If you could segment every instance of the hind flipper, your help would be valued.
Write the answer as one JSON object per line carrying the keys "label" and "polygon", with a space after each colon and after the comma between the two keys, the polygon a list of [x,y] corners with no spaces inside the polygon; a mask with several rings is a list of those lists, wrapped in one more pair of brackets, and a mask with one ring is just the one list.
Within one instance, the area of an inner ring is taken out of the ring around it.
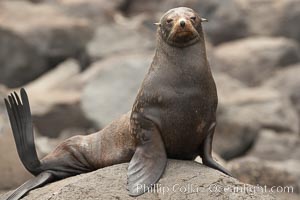
{"label": "hind flipper", "polygon": [[130,196],[138,196],[142,194],[147,191],[150,187],[158,181],[162,175],[165,169],[167,162],[167,157],[165,149],[164,144],[159,131],[157,127],[150,121],[146,120],[146,123],[145,121],[141,123],[141,128],[136,130],[140,140],[132,159],[131,159],[128,170],[128,188]]}
{"label": "hind flipper", "polygon": [[202,158],[202,160],[203,164],[209,167],[213,168],[222,172],[230,176],[232,176],[232,174],[227,170],[215,161],[212,156],[212,145],[213,137],[216,125],[216,122],[214,122],[210,127],[208,131],[208,134],[205,139],[202,145],[202,147],[200,155]]}
{"label": "hind flipper", "polygon": [[23,88],[20,90],[22,102],[19,97],[15,92],[8,96],[8,100],[5,98],[5,103],[9,118],[18,153],[21,160],[26,169],[34,175],[40,174],[41,170],[41,164],[38,158],[34,142],[32,120],[29,103],[27,95]]}
{"label": "hind flipper", "polygon": [[34,138],[32,120],[28,98],[28,97],[24,89],[21,89],[20,93],[21,99],[16,92],[9,95],[7,99],[5,99],[5,103],[9,117],[18,153],[21,160],[26,169],[37,177],[31,179],[18,188],[8,199],[12,199],[15,200],[20,198],[31,190],[53,181],[75,175],[82,173],[91,171],[92,168],[87,160],[86,160],[84,148],[80,145],[82,138],[78,136],[70,138],[58,146],[55,150],[40,161],[37,154],[34,142]]}
{"label": "hind flipper", "polygon": [[29,180],[15,190],[6,200],[18,200],[25,195],[30,191],[34,189],[42,186],[54,180],[54,177],[52,173],[46,171],[39,174],[39,175]]}

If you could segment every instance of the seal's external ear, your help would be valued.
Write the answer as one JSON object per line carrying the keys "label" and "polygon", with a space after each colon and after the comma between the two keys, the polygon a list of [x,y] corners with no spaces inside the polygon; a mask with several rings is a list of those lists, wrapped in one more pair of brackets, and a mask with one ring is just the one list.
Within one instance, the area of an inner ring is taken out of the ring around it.
{"label": "seal's external ear", "polygon": [[201,18],[201,22],[208,22],[208,20],[204,18]]}
{"label": "seal's external ear", "polygon": [[162,23],[156,22],[158,23],[154,23],[154,25],[159,26],[160,28],[161,24]]}

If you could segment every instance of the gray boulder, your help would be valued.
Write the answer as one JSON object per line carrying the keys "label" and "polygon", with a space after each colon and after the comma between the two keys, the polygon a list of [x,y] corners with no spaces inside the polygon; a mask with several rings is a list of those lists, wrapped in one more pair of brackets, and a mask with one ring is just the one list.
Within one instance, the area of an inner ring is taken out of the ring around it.
{"label": "gray boulder", "polygon": [[298,116],[300,116],[300,81],[299,77],[300,71],[300,64],[295,64],[279,70],[277,70],[275,74],[264,83],[264,86],[274,88],[278,90],[285,95],[289,97],[292,101],[292,102],[298,113]]}
{"label": "gray boulder", "polygon": [[261,88],[253,88],[241,90],[234,92],[220,103],[220,111],[224,113],[232,114],[236,118],[243,117],[247,118],[246,121],[251,121],[259,125],[260,128],[265,128],[274,130],[278,132],[287,132],[298,133],[299,130],[298,125],[298,119],[297,114],[288,98],[277,91],[273,89],[269,88],[259,87]]}
{"label": "gray boulder", "polygon": [[265,186],[265,185],[270,188],[274,186],[287,187],[285,192],[294,193],[299,195],[300,191],[300,171],[299,166],[300,164],[299,160],[294,160],[292,159],[284,161],[270,161],[256,158],[251,156],[247,156],[242,158],[231,161],[228,165],[229,168],[235,177],[243,182],[250,184]]}
{"label": "gray boulder", "polygon": [[92,24],[93,24],[93,27],[100,26],[104,24],[109,24],[114,22],[114,18],[120,8],[125,4],[126,4],[127,0],[116,0],[112,1],[100,0],[88,0],[90,1],[82,0],[37,0],[42,2],[43,3],[47,3],[47,4],[55,6],[62,10],[65,14],[73,18],[84,19],[88,21]]}
{"label": "gray boulder", "polygon": [[300,150],[299,146],[300,142],[299,135],[290,133],[281,133],[279,134],[270,130],[261,130],[256,142],[244,158],[231,161],[227,164],[238,179],[251,184],[265,184],[270,187],[272,186],[293,187],[293,191],[281,193],[276,193],[276,195],[279,199],[290,200],[294,200],[299,199],[300,173],[299,169],[300,161]]}
{"label": "gray boulder", "polygon": [[0,71],[1,69],[0,78],[0,83],[4,84],[9,87],[19,86],[35,78],[48,69],[42,55],[31,45],[26,42],[23,38],[17,35],[13,31],[6,30],[0,27]]}
{"label": "gray boulder", "polygon": [[[84,19],[75,19],[65,15],[63,11],[55,6],[48,4],[33,4],[29,2],[21,1],[0,1],[1,10],[0,23],[0,30],[6,30],[6,34],[10,34],[0,41],[1,43],[6,42],[0,45],[5,48],[10,47],[0,56],[4,58],[4,63],[1,63],[1,68],[9,71],[2,74],[2,76],[9,75],[7,78],[3,78],[2,82],[12,87],[16,87],[28,82],[66,58],[69,57],[75,57],[83,52],[86,44],[93,35],[93,31],[88,21]],[[9,81],[12,77],[16,80],[15,83]],[[11,51],[12,56],[9,55]]]}
{"label": "gray boulder", "polygon": [[[246,89],[247,91],[248,87],[247,86],[237,79],[234,78],[225,73],[221,73],[217,71],[213,72],[213,74],[216,85],[218,94],[218,98],[220,102],[226,102],[226,99],[231,97],[232,92],[240,91],[241,90]],[[213,69],[214,69],[213,65],[212,68]]]}
{"label": "gray boulder", "polygon": [[137,93],[143,79],[149,67],[152,60],[152,53],[140,53],[134,54],[121,55],[99,61],[93,64],[81,77],[82,82],[85,82],[81,103],[84,113],[100,127],[103,127],[124,113],[127,113],[132,107]]}
{"label": "gray boulder", "polygon": [[[204,30],[208,37],[211,42],[215,45],[228,41],[229,41],[244,37],[248,35],[247,25],[246,23],[245,16],[239,4],[236,0],[225,0],[219,1],[215,0],[213,1],[205,0],[200,1],[190,1],[197,5],[192,5],[196,8],[195,10],[199,12],[203,17],[209,19],[209,23],[203,24]],[[202,2],[206,4],[207,8],[202,6]]]}
{"label": "gray boulder", "polygon": [[288,133],[283,133],[279,134],[273,131],[269,130],[264,130],[259,133],[259,136],[257,140],[257,141],[250,151],[246,154],[250,156],[251,156],[265,160],[277,161],[281,161],[283,162],[291,159],[300,161],[300,139],[298,133],[294,134]]}
{"label": "gray boulder", "polygon": [[140,52],[146,50],[153,50],[155,45],[155,40],[150,34],[145,31],[139,30],[139,28],[134,26],[128,19],[125,24],[111,24],[99,26],[96,30],[93,39],[88,43],[87,48],[88,53],[89,57],[93,60],[97,60],[109,56],[113,56],[121,53]]}
{"label": "gray boulder", "polygon": [[300,30],[298,26],[299,25],[300,15],[300,4],[298,0],[288,0],[280,2],[280,4],[281,10],[280,8],[281,18],[280,23],[277,27],[278,33],[278,35],[282,35],[288,37],[293,38],[300,42]]}
{"label": "gray boulder", "polygon": [[[245,17],[248,29],[250,35],[262,35],[283,36],[297,40],[299,43],[300,39],[300,31],[298,27],[300,18],[300,4],[298,0],[288,0],[282,1],[266,0],[262,1],[252,0],[237,0],[243,9],[243,13]],[[276,13],[276,15],[268,14],[270,13]]]}
{"label": "gray boulder", "polygon": [[218,125],[217,123],[216,134],[214,142],[214,149],[220,156],[227,160],[242,155],[247,152],[255,141],[259,132],[263,128],[270,129],[279,132],[289,132],[298,133],[299,129],[298,124],[298,117],[296,112],[293,108],[289,99],[283,96],[274,89],[266,88],[246,88],[242,89],[236,89],[229,92],[224,97],[220,92],[220,99],[217,117]]}
{"label": "gray boulder", "polygon": [[[156,187],[156,189],[136,198],[129,196],[126,187],[127,178],[126,177],[128,164],[121,164],[108,167],[89,173],[65,179],[61,181],[50,184],[42,188],[30,192],[29,195],[22,199],[27,200],[45,200],[50,198],[57,200],[91,199],[143,199],[152,199],[162,200],[171,199],[184,199],[188,200],[201,199],[215,200],[216,199],[255,199],[264,200],[276,199],[268,194],[259,193],[237,192],[229,192],[236,187],[254,187],[249,185],[242,183],[235,179],[227,176],[217,171],[192,161],[169,160],[167,168],[163,176]],[[1,196],[5,197],[7,194]]]}
{"label": "gray boulder", "polygon": [[237,79],[250,86],[255,86],[259,85],[262,81],[271,76],[277,68],[298,62],[300,59],[300,52],[299,47],[295,41],[281,37],[277,38],[259,37],[253,37],[234,41],[223,44],[215,48],[215,59],[219,60],[216,62],[214,67],[223,72],[227,73],[233,77]]}
{"label": "gray boulder", "polygon": [[73,85],[71,80],[77,78],[80,74],[80,67],[76,61],[71,59],[64,62],[38,79],[25,86],[26,89],[29,96],[33,118],[34,124],[40,134],[48,137],[55,138],[59,136],[67,130],[71,130],[75,132],[69,136],[80,133],[81,134],[85,134],[94,130],[94,123],[86,117],[80,105],[81,90],[76,87],[76,85]]}
{"label": "gray boulder", "polygon": [[296,94],[300,92],[300,87],[299,89],[300,81],[299,77],[300,71],[300,65],[298,62],[297,64],[291,65],[286,67],[282,69],[278,69],[274,75],[265,81],[264,86],[278,89],[279,91],[287,95],[293,99],[294,94]]}
{"label": "gray boulder", "polygon": [[250,147],[255,140],[259,129],[258,125],[254,125],[241,120],[240,118],[233,117],[229,117],[223,112],[222,102],[226,102],[226,99],[230,98],[236,91],[243,90],[247,90],[246,86],[238,80],[235,79],[224,73],[214,72],[214,77],[218,91],[219,107],[217,113],[217,124],[216,133],[214,139],[214,149],[223,158],[227,160],[238,156],[244,154]]}

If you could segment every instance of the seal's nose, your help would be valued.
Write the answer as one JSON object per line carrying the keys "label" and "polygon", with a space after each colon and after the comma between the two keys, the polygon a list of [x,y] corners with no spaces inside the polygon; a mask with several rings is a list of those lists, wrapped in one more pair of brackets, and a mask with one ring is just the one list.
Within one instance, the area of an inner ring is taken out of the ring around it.
{"label": "seal's nose", "polygon": [[180,25],[183,29],[185,26],[185,21],[181,20],[183,21],[180,21]]}

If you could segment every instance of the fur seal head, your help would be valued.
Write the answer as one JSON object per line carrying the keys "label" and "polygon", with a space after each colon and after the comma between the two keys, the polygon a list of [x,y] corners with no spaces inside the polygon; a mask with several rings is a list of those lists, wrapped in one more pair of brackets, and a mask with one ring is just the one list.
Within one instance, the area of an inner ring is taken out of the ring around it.
{"label": "fur seal head", "polygon": [[194,44],[199,41],[202,36],[202,28],[201,23],[207,21],[206,19],[202,18],[193,10],[189,8],[185,7],[179,7],[170,10],[162,16],[159,23],[155,23],[158,27],[158,32],[161,36],[164,41],[170,45],[178,47],[186,47]]}

